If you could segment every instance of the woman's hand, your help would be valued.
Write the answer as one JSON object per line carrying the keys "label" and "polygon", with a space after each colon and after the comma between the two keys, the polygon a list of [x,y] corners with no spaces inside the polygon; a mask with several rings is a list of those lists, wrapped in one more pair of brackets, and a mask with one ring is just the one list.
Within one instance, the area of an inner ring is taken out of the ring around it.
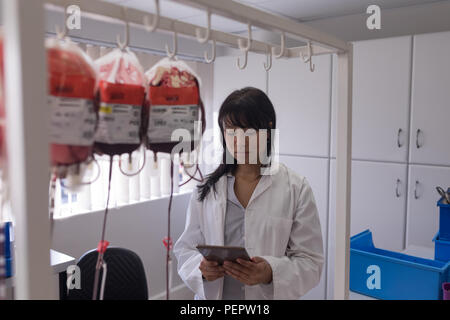
{"label": "woman's hand", "polygon": [[225,261],[224,264],[225,274],[226,274],[247,285],[268,284],[272,282],[272,269],[270,265],[267,261],[260,257],[253,257],[250,261],[246,261],[241,259],[237,259],[237,263],[228,261]]}
{"label": "woman's hand", "polygon": [[225,274],[224,269],[221,265],[220,267],[217,262],[213,261],[209,261],[204,258],[203,259],[200,264],[199,269],[200,269],[203,276],[207,281],[213,281],[224,276]]}

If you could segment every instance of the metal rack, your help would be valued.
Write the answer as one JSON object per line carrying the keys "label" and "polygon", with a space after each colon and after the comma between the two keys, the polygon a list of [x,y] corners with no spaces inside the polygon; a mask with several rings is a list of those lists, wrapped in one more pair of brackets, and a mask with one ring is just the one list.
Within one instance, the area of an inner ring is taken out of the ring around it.
{"label": "metal rack", "polygon": [[[336,53],[338,57],[337,157],[335,268],[334,299],[348,299],[349,279],[349,264],[351,161],[352,93],[352,45],[333,36],[319,31],[301,23],[229,0],[171,0],[175,2],[204,10],[208,29],[173,19],[150,13],[96,0],[3,0],[6,67],[7,125],[10,182],[11,192],[11,203],[17,219],[16,236],[16,299],[57,298],[51,285],[49,259],[50,239],[48,215],[47,190],[49,169],[48,148],[48,110],[42,106],[46,106],[46,64],[44,44],[44,10],[54,10],[62,12],[67,5],[80,6],[82,14],[97,19],[111,19],[126,26],[125,41],[117,40],[124,45],[128,42],[129,24],[153,32],[158,31],[174,33],[172,50],[166,45],[167,54],[177,54],[177,36],[194,37],[201,43],[212,42],[212,54],[205,53],[206,62],[214,62],[216,42],[241,50],[244,55],[244,62],[237,61],[239,68],[245,68],[249,51],[267,55],[266,71],[270,69],[272,58],[298,58],[299,62],[309,62],[313,72],[313,56]],[[211,15],[219,15],[248,25],[247,37],[211,29],[210,24]],[[280,46],[251,39],[251,26],[280,33],[281,41]],[[294,48],[285,48],[285,35],[304,40],[308,45]]]}

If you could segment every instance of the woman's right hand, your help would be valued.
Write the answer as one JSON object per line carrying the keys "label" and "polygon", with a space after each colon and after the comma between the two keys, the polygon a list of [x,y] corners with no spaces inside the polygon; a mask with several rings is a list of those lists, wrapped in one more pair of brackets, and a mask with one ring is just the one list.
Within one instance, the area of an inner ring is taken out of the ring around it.
{"label": "woman's right hand", "polygon": [[199,268],[204,278],[208,281],[213,281],[222,277],[225,275],[225,271],[223,267],[224,266],[219,266],[217,262],[213,261],[209,261],[204,258],[203,259],[200,264]]}

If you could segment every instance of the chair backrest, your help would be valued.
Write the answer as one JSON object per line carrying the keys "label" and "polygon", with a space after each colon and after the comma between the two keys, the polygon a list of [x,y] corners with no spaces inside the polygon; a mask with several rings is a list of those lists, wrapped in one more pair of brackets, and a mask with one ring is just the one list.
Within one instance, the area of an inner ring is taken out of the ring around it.
{"label": "chair backrest", "polygon": [[[109,247],[104,254],[104,260],[107,265],[107,270],[104,294],[104,300],[148,300],[148,293],[147,282],[144,268],[141,260],[137,254],[130,250],[116,247]],[[90,300],[92,299],[95,270],[98,254],[95,248],[85,253],[79,260],[77,265],[80,269],[81,277],[81,288],[68,290],[67,299],[72,300]],[[99,282],[99,293],[100,291],[102,275],[103,271],[101,271]]]}

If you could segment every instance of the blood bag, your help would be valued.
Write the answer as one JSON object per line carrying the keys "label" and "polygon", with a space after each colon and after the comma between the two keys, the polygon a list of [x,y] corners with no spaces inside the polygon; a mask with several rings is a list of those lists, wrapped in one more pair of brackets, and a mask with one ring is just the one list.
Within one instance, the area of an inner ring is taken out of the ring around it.
{"label": "blood bag", "polygon": [[[149,99],[150,103],[149,118],[147,133],[147,147],[156,153],[158,152],[171,153],[174,147],[182,141],[182,147],[184,152],[192,151],[200,139],[205,127],[205,114],[203,104],[200,97],[199,86],[199,79],[191,68],[184,62],[167,58],[164,58],[149,70],[146,74],[149,81]],[[201,129],[196,127],[201,119]]]}
{"label": "blood bag", "polygon": [[48,39],[46,43],[49,77],[48,76],[49,86],[48,104],[51,116],[50,123],[50,157],[52,166],[66,166],[83,162],[92,156],[94,137],[97,121],[98,106],[95,99],[96,85],[96,74],[91,60],[81,49],[68,39],[61,41],[57,39]]}
{"label": "blood bag", "polygon": [[145,83],[143,70],[134,53],[127,49],[124,50],[116,49],[95,61],[95,63],[99,76],[100,108],[99,111],[99,123],[95,138],[95,152],[100,154],[115,155],[132,152],[140,146],[144,132],[145,122],[147,116],[145,100],[146,96]]}

